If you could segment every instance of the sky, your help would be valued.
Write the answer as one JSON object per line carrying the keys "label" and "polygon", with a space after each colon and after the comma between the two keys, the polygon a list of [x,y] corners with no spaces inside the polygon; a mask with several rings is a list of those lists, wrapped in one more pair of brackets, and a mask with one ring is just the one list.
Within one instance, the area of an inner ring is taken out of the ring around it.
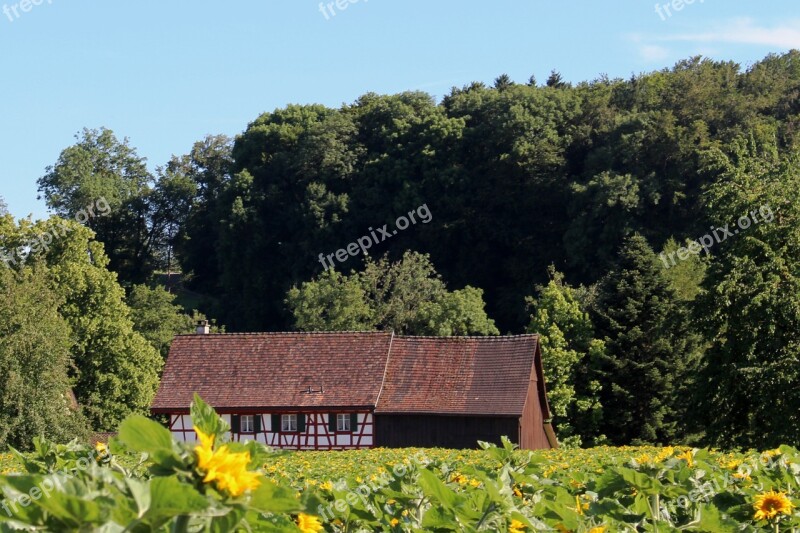
{"label": "sky", "polygon": [[678,61],[696,55],[739,62],[743,69],[767,55],[800,48],[800,3],[796,0],[605,0],[340,0],[323,4],[316,0],[186,0],[119,2],[72,0],[0,0],[0,192],[14,217],[47,217],[45,201],[37,199],[37,180],[83,128],[109,127],[120,137],[127,137],[153,171],[208,134],[237,135],[262,113],[291,104],[319,103],[334,107],[350,103],[366,92],[389,94],[410,90],[424,90],[439,99],[452,89],[478,80],[490,84],[502,73],[523,84],[534,74],[541,84],[555,68],[570,82],[589,81],[603,74],[616,78],[671,67]]}

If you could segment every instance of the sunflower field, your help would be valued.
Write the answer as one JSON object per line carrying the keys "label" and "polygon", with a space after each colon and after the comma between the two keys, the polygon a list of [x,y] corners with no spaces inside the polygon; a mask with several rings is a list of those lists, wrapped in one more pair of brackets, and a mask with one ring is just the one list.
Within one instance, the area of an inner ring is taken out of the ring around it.
{"label": "sunflower field", "polygon": [[706,532],[765,531],[800,532],[800,453],[787,445],[760,453],[727,453],[678,447],[603,447],[586,450],[519,451],[506,441],[499,447],[482,443],[481,450],[384,449],[337,452],[275,452],[255,443],[225,442],[228,425],[197,397],[191,411],[201,441],[196,444],[177,443],[163,426],[140,416],[126,420],[109,446],[58,445],[37,439],[33,454],[0,454],[0,531],[187,532],[191,531],[336,532],[378,531],[393,532],[507,532],[546,531],[582,533],[699,531]]}

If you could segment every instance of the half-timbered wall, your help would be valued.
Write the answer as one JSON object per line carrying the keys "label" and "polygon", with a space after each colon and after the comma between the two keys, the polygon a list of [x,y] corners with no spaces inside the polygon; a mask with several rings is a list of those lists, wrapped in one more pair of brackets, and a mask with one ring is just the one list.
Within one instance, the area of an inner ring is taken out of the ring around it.
{"label": "half-timbered wall", "polygon": [[[231,436],[233,441],[255,440],[275,448],[302,450],[335,450],[369,448],[374,446],[374,415],[370,412],[357,412],[357,426],[354,431],[346,432],[331,431],[328,413],[318,413],[284,412],[262,414],[242,413],[242,415],[253,415],[260,418],[260,431],[256,433],[235,433]],[[170,418],[169,429],[178,441],[194,442],[198,439],[192,427],[190,415],[186,414],[172,414]],[[305,431],[282,432],[280,426],[273,428],[273,415],[279,416],[283,414],[292,414],[305,416]],[[232,420],[232,413],[222,415],[230,426]]]}

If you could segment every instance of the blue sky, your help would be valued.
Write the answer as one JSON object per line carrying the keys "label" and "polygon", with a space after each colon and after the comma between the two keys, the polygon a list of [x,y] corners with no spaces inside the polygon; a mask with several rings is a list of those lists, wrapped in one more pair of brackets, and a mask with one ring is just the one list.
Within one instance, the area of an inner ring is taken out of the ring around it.
{"label": "blue sky", "polygon": [[349,103],[365,92],[391,93],[422,89],[440,98],[452,87],[478,81],[490,83],[503,72],[524,83],[533,73],[541,83],[554,67],[569,81],[591,80],[604,73],[614,78],[672,66],[676,61],[696,54],[739,62],[745,67],[769,54],[800,47],[800,3],[795,0],[696,0],[678,11],[654,8],[668,0],[560,0],[363,0],[321,13],[319,0],[156,1],[106,2],[35,0],[41,5],[23,4],[31,0],[0,0],[0,183],[0,193],[15,216],[46,217],[45,203],[37,200],[36,180],[83,127],[108,127],[131,142],[154,169],[207,134],[238,134],[261,113],[292,103],[320,103],[333,106]]}

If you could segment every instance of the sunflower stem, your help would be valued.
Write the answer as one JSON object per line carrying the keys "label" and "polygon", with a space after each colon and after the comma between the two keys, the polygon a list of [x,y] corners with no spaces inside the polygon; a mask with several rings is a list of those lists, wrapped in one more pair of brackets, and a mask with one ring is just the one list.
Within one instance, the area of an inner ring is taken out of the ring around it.
{"label": "sunflower stem", "polygon": [[173,533],[187,533],[188,529],[189,521],[189,515],[179,515],[176,519],[173,525],[172,530]]}

